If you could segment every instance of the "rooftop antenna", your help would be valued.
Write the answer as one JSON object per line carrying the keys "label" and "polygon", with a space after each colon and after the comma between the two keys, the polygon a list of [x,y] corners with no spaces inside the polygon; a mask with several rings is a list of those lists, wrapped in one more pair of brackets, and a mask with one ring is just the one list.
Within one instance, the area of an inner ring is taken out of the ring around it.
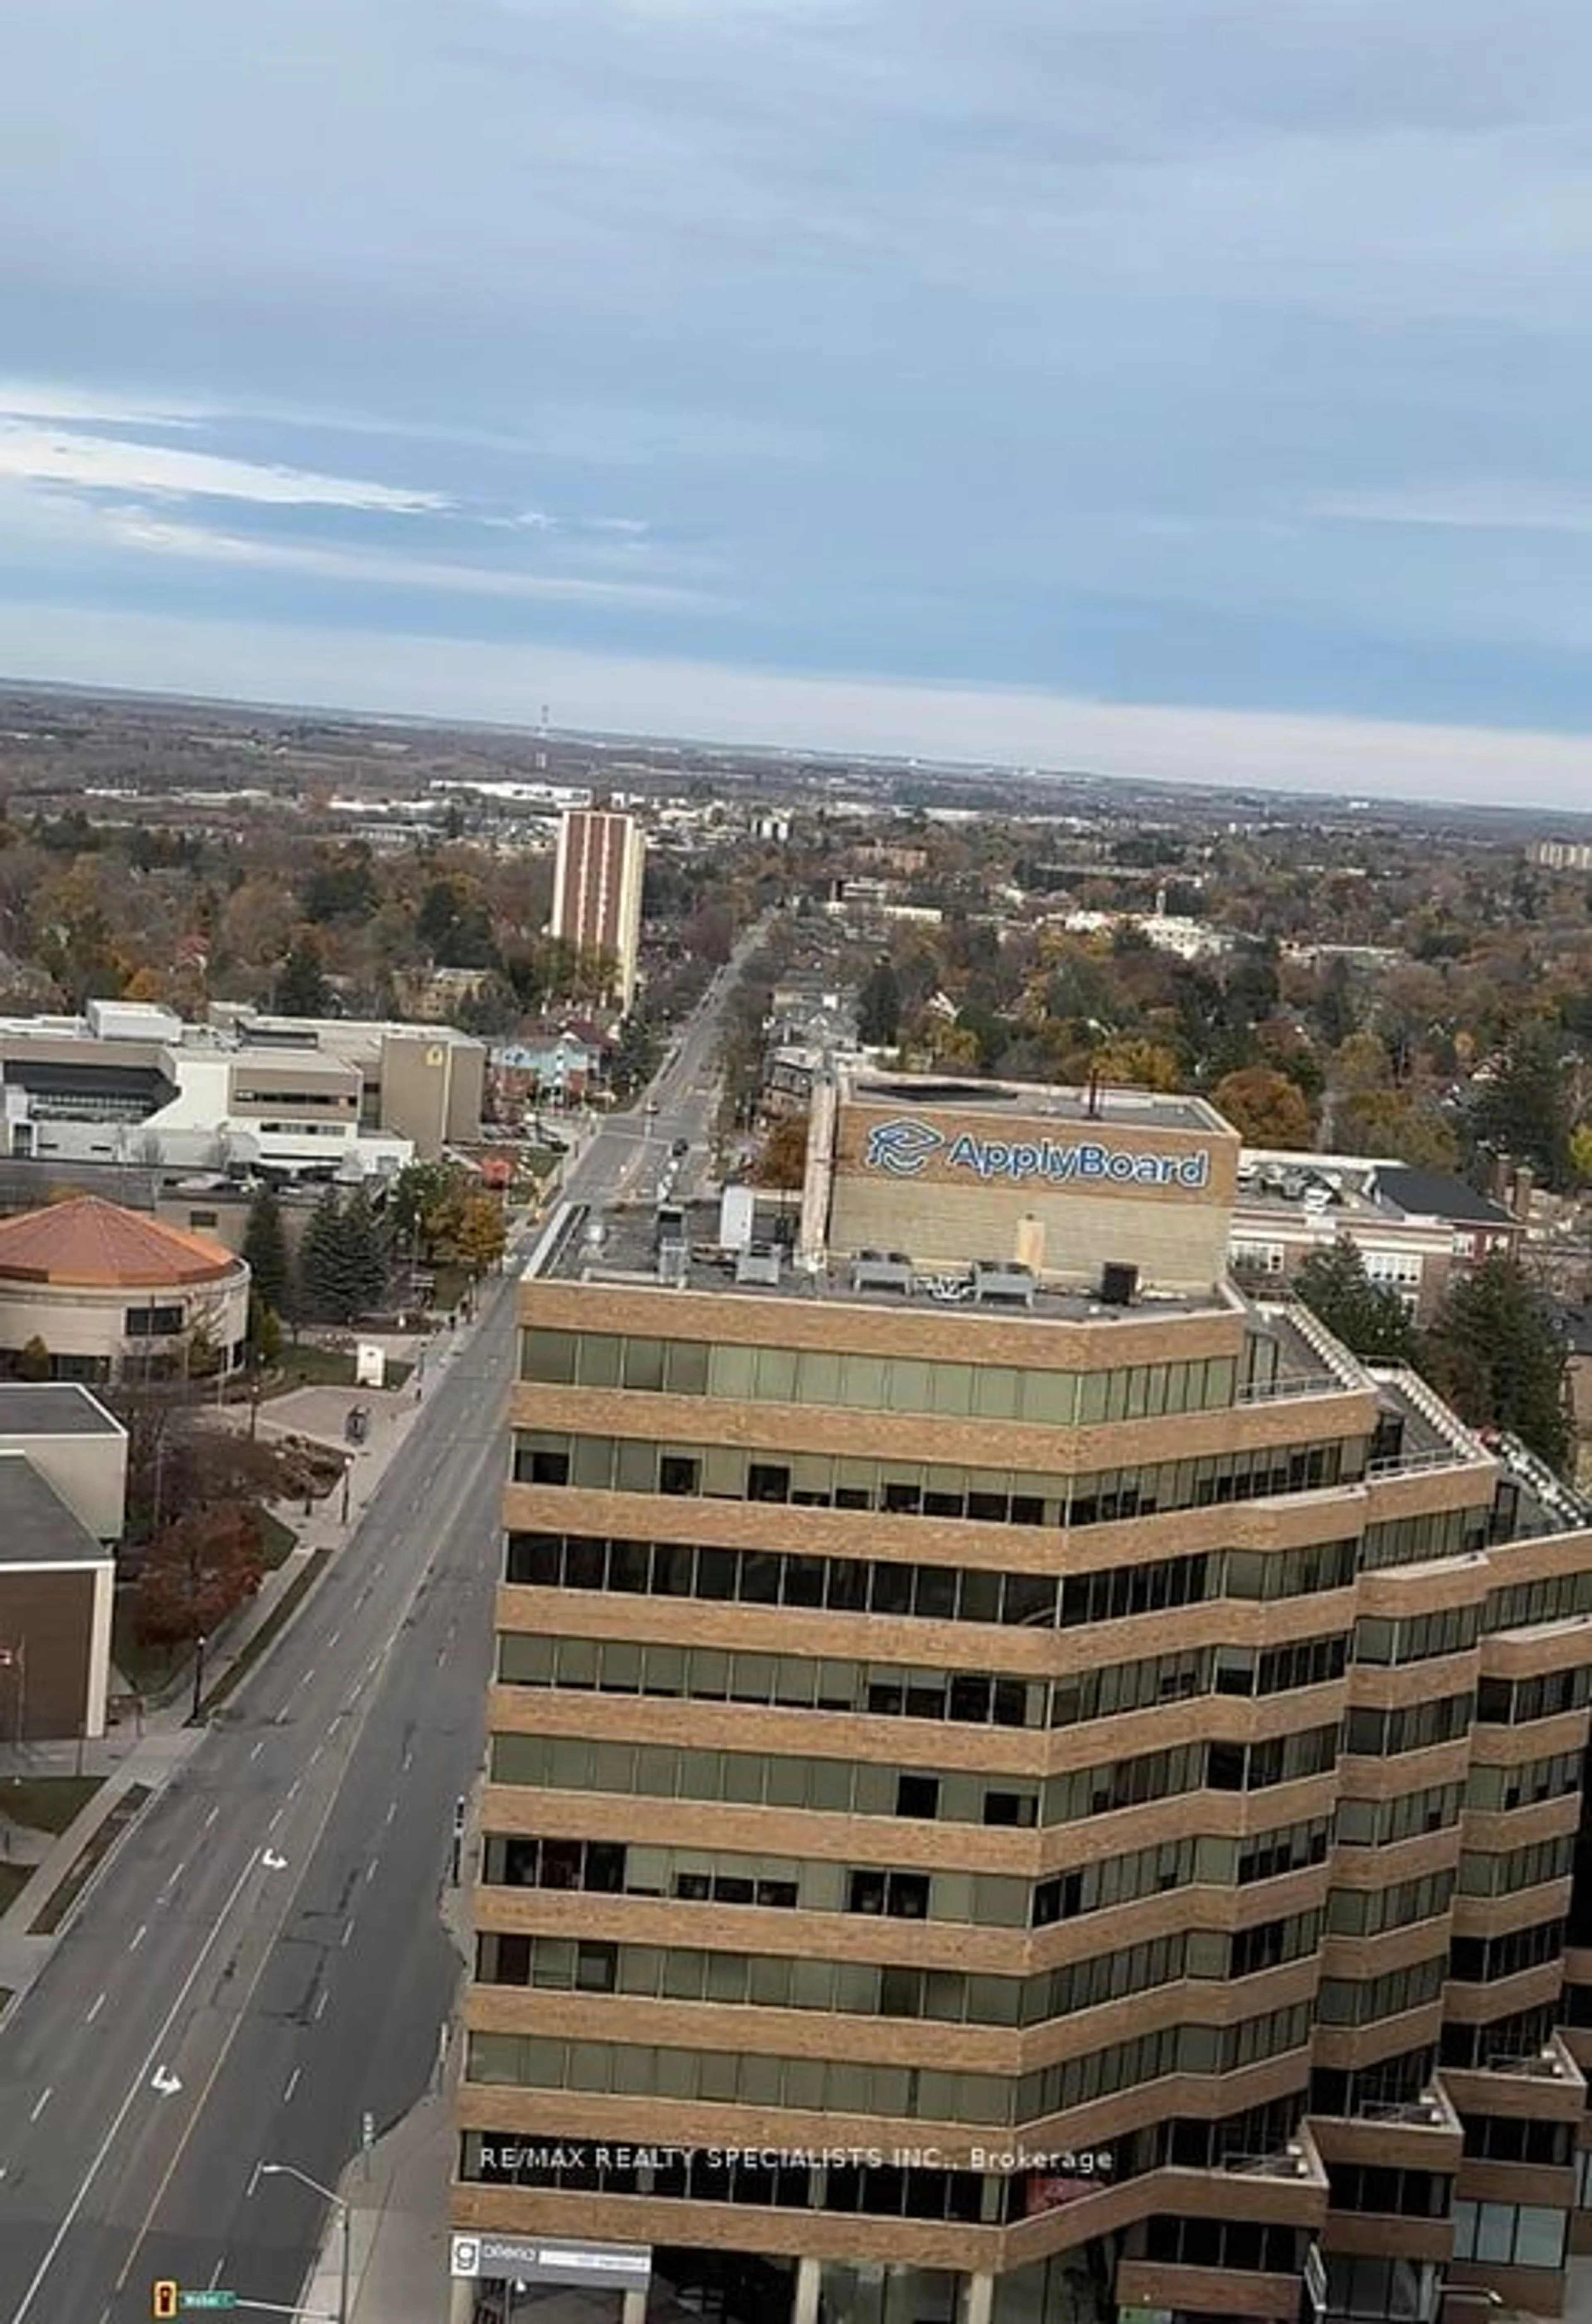
{"label": "rooftop antenna", "polygon": [[544,703],[541,706],[539,732],[539,748],[536,754],[536,765],[539,772],[546,772],[548,766],[548,753],[546,746],[549,735],[550,723],[550,706]]}

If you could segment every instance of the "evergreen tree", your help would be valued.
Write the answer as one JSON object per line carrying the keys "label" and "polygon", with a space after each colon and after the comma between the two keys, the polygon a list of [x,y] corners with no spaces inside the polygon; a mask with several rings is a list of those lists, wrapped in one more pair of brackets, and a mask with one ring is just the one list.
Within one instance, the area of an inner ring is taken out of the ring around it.
{"label": "evergreen tree", "polygon": [[312,1018],[325,1017],[329,1012],[329,995],[319,948],[310,938],[301,938],[292,946],[276,983],[273,1006],[280,1015]]}
{"label": "evergreen tree", "polygon": [[1512,1431],[1551,1466],[1563,1471],[1572,1455],[1573,1434],[1569,1416],[1568,1351],[1547,1300],[1513,1259],[1497,1253],[1449,1288],[1421,1348],[1421,1365],[1468,1423]]}
{"label": "evergreen tree", "polygon": [[251,1268],[253,1291],[264,1307],[279,1315],[289,1312],[291,1267],[280,1203],[275,1188],[267,1182],[255,1195],[251,1205],[241,1254]]}
{"label": "evergreen tree", "polygon": [[300,1252],[300,1272],[306,1306],[317,1316],[341,1316],[347,1298],[347,1277],[343,1259],[340,1221],[341,1206],[336,1187],[328,1185],[318,1199],[307,1224]]}
{"label": "evergreen tree", "polygon": [[1573,1117],[1562,1053],[1564,1043],[1556,1028],[1543,1021],[1524,1025],[1514,1036],[1489,1079],[1480,1084],[1473,1118],[1478,1138],[1514,1158],[1531,1163],[1545,1185],[1563,1190],[1575,1183],[1569,1146]]}
{"label": "evergreen tree", "polygon": [[354,1302],[349,1317],[378,1305],[386,1289],[389,1270],[387,1245],[383,1228],[363,1187],[356,1187],[340,1206],[338,1224],[349,1294]]}
{"label": "evergreen tree", "polygon": [[1413,1352],[1414,1333],[1402,1298],[1392,1286],[1371,1281],[1357,1246],[1347,1237],[1339,1237],[1331,1248],[1313,1253],[1300,1269],[1293,1286],[1299,1298],[1355,1355],[1371,1361],[1403,1361]]}
{"label": "evergreen tree", "polygon": [[890,959],[881,956],[863,982],[858,998],[858,1029],[860,1041],[866,1047],[893,1047],[899,1038],[902,1006],[899,981]]}

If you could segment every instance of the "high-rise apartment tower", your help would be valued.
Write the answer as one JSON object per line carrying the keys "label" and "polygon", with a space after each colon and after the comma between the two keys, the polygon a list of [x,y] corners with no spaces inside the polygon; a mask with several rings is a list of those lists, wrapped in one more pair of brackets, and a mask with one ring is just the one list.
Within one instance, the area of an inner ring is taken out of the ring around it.
{"label": "high-rise apartment tower", "polygon": [[565,812],[559,825],[550,932],[584,953],[606,955],[613,964],[612,997],[627,1012],[634,999],[640,936],[645,844],[640,825],[629,814],[597,808]]}
{"label": "high-rise apartment tower", "polygon": [[638,2320],[666,2284],[703,2314],[759,2324],[1198,2324],[1212,2319],[1455,2319],[1560,2306],[1586,2096],[1563,1984],[1592,1673],[1592,1534],[1545,1473],[1482,1445],[1412,1372],[1361,1366],[1302,1310],[1248,1300],[1225,1273],[1238,1139],[1199,1098],[920,1082],[857,1072],[818,1091],[797,1247],[717,1255],[717,1222],[560,1213],[525,1279],[452,2208],[489,2278],[560,2238]]}

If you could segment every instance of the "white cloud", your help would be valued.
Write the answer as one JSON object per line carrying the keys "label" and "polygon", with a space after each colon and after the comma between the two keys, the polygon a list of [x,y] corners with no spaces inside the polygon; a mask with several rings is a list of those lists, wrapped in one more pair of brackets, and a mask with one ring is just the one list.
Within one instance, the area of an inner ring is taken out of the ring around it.
{"label": "white cloud", "polygon": [[1344,491],[1322,496],[1312,503],[1311,512],[1335,521],[1384,526],[1460,530],[1583,535],[1592,532],[1592,500],[1575,487],[1560,493],[1550,484],[1531,480],[1475,479],[1436,484]]}
{"label": "white cloud", "polygon": [[0,419],[0,478],[77,490],[220,498],[281,506],[310,505],[397,513],[439,512],[451,506],[443,494],[328,475],[276,464],[265,465],[170,446],[131,442],[74,429]]}
{"label": "white cloud", "polygon": [[178,430],[191,428],[216,416],[208,408],[179,399],[153,401],[113,392],[87,390],[82,387],[0,380],[0,420],[46,420],[60,422],[141,426]]}
{"label": "white cloud", "polygon": [[535,724],[546,701],[560,726],[671,734],[756,745],[897,754],[1216,784],[1477,803],[1582,807],[1592,791],[1592,740],[1563,734],[1218,710],[1195,706],[1128,706],[1012,689],[957,688],[756,672],[713,664],[430,637],[392,638],[371,632],[199,622],[162,616],[0,605],[0,664],[19,678],[348,707],[375,714]]}
{"label": "white cloud", "polygon": [[364,586],[486,597],[517,598],[643,609],[703,604],[707,601],[694,591],[659,583],[613,581],[588,576],[534,573],[301,542],[269,541],[166,520],[134,507],[108,511],[105,522],[115,539],[127,548],[238,568]]}

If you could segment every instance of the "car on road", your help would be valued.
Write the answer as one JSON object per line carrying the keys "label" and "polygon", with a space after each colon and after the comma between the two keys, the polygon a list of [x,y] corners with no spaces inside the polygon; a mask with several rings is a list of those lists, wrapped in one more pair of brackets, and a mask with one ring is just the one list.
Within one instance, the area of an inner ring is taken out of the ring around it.
{"label": "car on road", "polygon": [[690,1140],[683,1137],[677,1137],[671,1143],[670,1150],[671,1157],[678,1159],[685,1157],[690,1152]]}

